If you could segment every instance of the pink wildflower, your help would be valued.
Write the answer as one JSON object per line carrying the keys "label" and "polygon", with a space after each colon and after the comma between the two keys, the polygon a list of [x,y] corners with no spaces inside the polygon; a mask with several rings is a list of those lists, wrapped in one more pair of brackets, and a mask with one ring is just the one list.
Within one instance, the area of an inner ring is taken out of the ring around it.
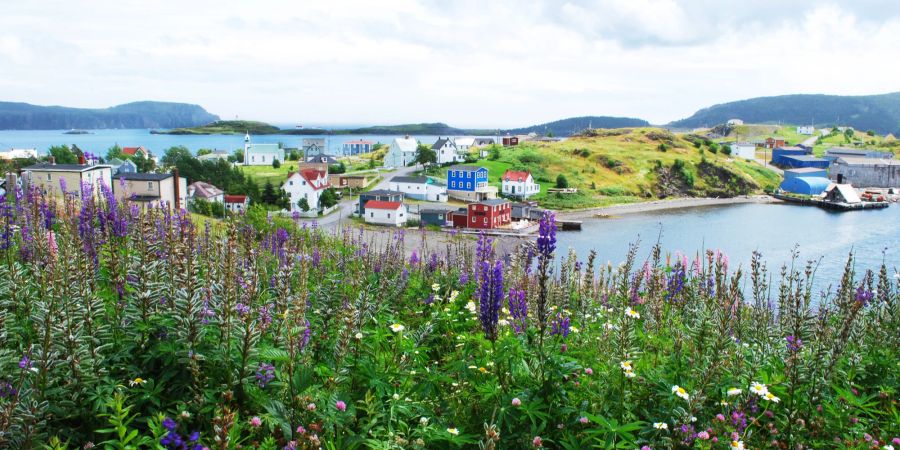
{"label": "pink wildflower", "polygon": [[592,368],[585,368],[584,371],[584,373],[588,375],[592,375],[593,373],[593,372]]}
{"label": "pink wildflower", "polygon": [[513,398],[511,402],[512,406],[517,407],[521,405],[521,400],[518,398]]}
{"label": "pink wildflower", "polygon": [[255,416],[250,419],[249,423],[252,427],[257,428],[261,426],[262,425],[262,421],[261,420],[258,416]]}
{"label": "pink wildflower", "polygon": [[589,419],[587,417],[583,416],[579,418],[579,422],[582,424],[586,424],[589,423]]}
{"label": "pink wildflower", "polygon": [[335,405],[338,410],[341,411],[345,411],[346,409],[346,404],[344,401],[338,400]]}
{"label": "pink wildflower", "polygon": [[710,437],[708,432],[704,431],[699,431],[701,432],[697,433],[697,437],[702,440],[708,440]]}
{"label": "pink wildflower", "polygon": [[540,436],[535,436],[532,442],[533,447],[536,448],[541,448],[542,446],[542,440]]}
{"label": "pink wildflower", "polygon": [[309,403],[307,406],[307,410],[310,411],[314,411],[316,410],[316,406],[315,403]]}

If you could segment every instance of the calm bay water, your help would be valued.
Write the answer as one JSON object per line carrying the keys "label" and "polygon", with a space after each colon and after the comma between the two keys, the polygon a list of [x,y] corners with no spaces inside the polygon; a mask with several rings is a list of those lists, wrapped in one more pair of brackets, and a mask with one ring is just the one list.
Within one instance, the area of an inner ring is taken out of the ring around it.
{"label": "calm bay water", "polygon": [[[145,129],[117,129],[113,130],[90,130],[92,134],[74,135],[63,134],[65,130],[0,130],[0,150],[12,148],[35,148],[39,154],[45,154],[52,145],[74,144],[84,151],[104,156],[108,148],[116,144],[123,146],[143,146],[158,156],[162,156],[165,150],[173,146],[182,145],[194,152],[200,149],[218,149],[231,151],[243,147],[244,135],[167,135],[151,134]],[[283,143],[285,147],[300,148],[304,139],[321,138],[326,139],[327,146],[331,154],[339,155],[344,142],[363,139],[379,143],[390,144],[395,136],[343,135],[314,135],[306,136],[284,135],[260,135],[251,137],[254,143]],[[424,143],[433,143],[438,136],[417,136],[412,136]]]}
{"label": "calm bay water", "polygon": [[559,232],[558,252],[565,253],[572,247],[583,261],[592,248],[598,252],[598,262],[618,264],[624,260],[630,243],[640,240],[638,258],[640,265],[649,255],[652,247],[660,236],[664,252],[674,255],[678,250],[692,257],[702,249],[721,249],[729,256],[731,269],[740,265],[748,271],[752,251],[760,251],[771,272],[778,272],[782,264],[790,263],[792,250],[797,249],[801,267],[808,259],[821,260],[816,275],[816,289],[821,290],[839,281],[849,252],[853,250],[857,258],[856,267],[858,271],[866,269],[878,270],[884,258],[889,268],[900,267],[900,204],[885,209],[848,212],[830,212],[815,207],[763,204],[741,204],[737,205],[691,208],[624,215],[617,218],[586,220],[581,232]]}

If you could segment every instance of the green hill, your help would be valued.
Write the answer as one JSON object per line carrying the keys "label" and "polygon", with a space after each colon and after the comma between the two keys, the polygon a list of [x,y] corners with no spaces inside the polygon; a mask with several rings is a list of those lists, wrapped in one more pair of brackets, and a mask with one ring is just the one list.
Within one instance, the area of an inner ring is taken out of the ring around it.
{"label": "green hill", "polygon": [[602,116],[583,116],[564,119],[528,127],[502,130],[504,133],[517,134],[527,134],[533,132],[541,135],[570,136],[578,133],[589,128],[608,128],[645,127],[651,125],[645,120],[633,118]]}
{"label": "green hill", "polygon": [[0,129],[29,130],[88,129],[158,128],[190,127],[218,120],[218,116],[211,114],[198,105],[178,103],[143,101],[130,103],[102,109],[88,109],[57,106],[41,106],[24,103],[0,102]]}
{"label": "green hill", "polygon": [[164,131],[153,131],[150,133],[159,134],[184,135],[236,134],[241,134],[248,133],[255,135],[275,134],[282,131],[278,127],[262,122],[254,121],[234,120],[228,121],[222,120],[218,120],[201,126],[186,128],[180,128]]}
{"label": "green hill", "polygon": [[715,105],[698,111],[690,117],[670,123],[669,126],[679,128],[711,127],[736,118],[748,123],[786,123],[813,124],[819,127],[850,126],[862,131],[873,130],[880,134],[895,133],[900,132],[900,92],[887,94],[862,96],[806,95],[789,95],[757,98]]}

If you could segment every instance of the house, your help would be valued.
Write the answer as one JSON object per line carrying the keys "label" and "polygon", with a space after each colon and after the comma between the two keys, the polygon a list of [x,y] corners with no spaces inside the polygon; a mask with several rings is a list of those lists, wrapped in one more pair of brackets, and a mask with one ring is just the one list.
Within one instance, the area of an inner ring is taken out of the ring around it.
{"label": "house", "polygon": [[478,138],[474,138],[474,141],[472,145],[474,147],[484,147],[492,145],[494,145],[496,142],[494,138],[490,138],[480,137]]}
{"label": "house", "polygon": [[865,188],[893,188],[900,187],[900,160],[842,156],[833,161],[829,169],[829,178],[839,184],[849,183],[855,186]]}
{"label": "house", "polygon": [[25,159],[33,158],[37,160],[38,156],[36,149],[13,149],[15,148],[5,151],[0,151],[0,160]]}
{"label": "house", "polygon": [[142,146],[136,147],[122,147],[122,154],[133,157],[139,154],[146,159],[151,159],[151,154],[147,149]]}
{"label": "house", "polygon": [[403,193],[397,191],[383,190],[374,190],[366,192],[360,194],[358,202],[356,205],[356,214],[363,217],[365,210],[365,206],[368,202],[373,200],[377,201],[396,202],[401,203],[403,198]]}
{"label": "house", "polygon": [[784,179],[779,188],[787,192],[806,195],[817,196],[824,192],[831,182],[827,177],[826,170],[818,168],[804,168],[788,169],[784,171]]}
{"label": "house", "polygon": [[[290,201],[290,210],[299,212],[316,211],[320,209],[319,200],[323,191],[331,186],[328,180],[328,175],[327,171],[311,169],[301,169],[296,172],[289,172],[286,180],[281,188],[289,195]],[[299,204],[302,199],[306,200],[309,209],[305,210]]]}
{"label": "house", "polygon": [[198,181],[189,185],[187,189],[188,194],[187,196],[189,201],[197,200],[198,199],[210,202],[224,203],[224,191],[208,183],[200,181]]}
{"label": "house", "polygon": [[389,185],[389,190],[401,192],[408,198],[419,200],[442,202],[447,202],[447,187],[431,178],[427,177],[397,176],[391,179]]}
{"label": "house", "polygon": [[845,203],[850,204],[861,203],[862,200],[856,190],[849,184],[845,184],[831,183],[822,194],[823,200],[835,203]]}
{"label": "house", "polygon": [[501,180],[501,191],[503,195],[523,198],[527,198],[540,192],[540,186],[534,179],[529,171],[519,171],[507,170],[504,174]]}
{"label": "house", "polygon": [[754,160],[756,152],[756,145],[748,142],[737,142],[730,145],[731,149],[731,155],[734,157],[750,160]]}
{"label": "house", "polygon": [[506,136],[502,137],[502,144],[504,147],[513,146],[517,146],[519,143],[519,137],[517,136],[511,136],[507,134]]}
{"label": "house", "polygon": [[837,158],[846,156],[849,157],[894,159],[893,153],[884,151],[880,151],[869,149],[860,149],[841,147],[832,147],[827,149],[823,157],[832,161],[836,160]]}
{"label": "house", "polygon": [[210,153],[198,156],[197,159],[201,161],[211,161],[215,162],[221,160],[227,160],[230,155],[228,151],[224,150],[220,150],[216,149],[218,150],[214,150]]}
{"label": "house", "polygon": [[366,140],[351,140],[343,143],[342,147],[343,151],[342,150],[343,155],[351,156],[360,154],[365,153],[369,153],[373,150],[374,142]]}
{"label": "house", "polygon": [[797,134],[804,135],[813,135],[815,132],[815,127],[810,125],[811,126],[800,126],[796,127],[796,130]]}
{"label": "house", "polygon": [[284,161],[284,149],[277,144],[255,144],[251,143],[250,134],[245,135],[244,156],[244,161],[242,165],[249,166],[272,165],[273,161],[277,159],[280,163]]}
{"label": "house", "polygon": [[509,225],[511,221],[511,203],[503,199],[490,199],[467,205],[467,207],[450,213],[450,218],[454,227],[482,229],[494,229]]}
{"label": "house", "polygon": [[375,177],[375,173],[363,173],[361,174],[350,174],[330,175],[329,181],[335,188],[341,188],[362,189],[368,186],[372,182]]}
{"label": "house", "polygon": [[63,186],[66,192],[73,193],[79,198],[82,193],[82,183],[92,185],[95,193],[99,190],[99,185],[102,181],[109,187],[112,183],[111,167],[105,165],[73,164],[56,164],[51,156],[51,161],[37,164],[22,168],[22,181],[24,186],[34,186],[49,192],[62,192]]}
{"label": "house", "polygon": [[740,119],[731,119],[726,122],[727,125],[732,126],[744,125],[744,121]]}
{"label": "house", "polygon": [[383,225],[401,226],[406,224],[408,217],[407,206],[400,202],[374,200],[370,200],[365,204],[364,221],[368,223]]}
{"label": "house", "polygon": [[320,154],[321,155],[308,156],[305,158],[305,162],[311,164],[323,164],[326,166],[338,164],[341,162],[335,156]]}
{"label": "house", "polygon": [[319,155],[323,155],[327,153],[326,143],[324,138],[309,138],[307,139],[303,139],[302,146],[303,153],[305,157],[307,157]]}
{"label": "house", "polygon": [[780,158],[781,166],[791,168],[818,168],[825,169],[829,167],[830,162],[826,159],[808,155],[787,155]]}
{"label": "house", "polygon": [[457,162],[461,162],[465,160],[464,155],[460,153],[453,140],[449,138],[440,138],[432,145],[431,149],[435,152],[436,158],[436,163],[440,165]]}
{"label": "house", "polygon": [[384,167],[402,167],[410,165],[415,162],[417,152],[418,142],[407,134],[404,138],[394,138],[384,159]]}
{"label": "house", "polygon": [[419,210],[420,223],[423,225],[433,225],[442,227],[447,226],[449,218],[450,210],[427,208]]}
{"label": "house", "polygon": [[245,211],[249,206],[249,200],[248,196],[244,195],[223,195],[224,202],[224,206],[225,210],[234,213],[240,213]]}
{"label": "house", "polygon": [[766,148],[773,149],[781,147],[785,147],[786,143],[784,138],[776,137],[769,137],[764,140],[764,145]]}
{"label": "house", "polygon": [[123,161],[122,159],[114,158],[107,163],[111,168],[113,175],[120,173],[137,173],[137,168],[135,163],[129,159]]}
{"label": "house", "polygon": [[805,148],[796,146],[787,147],[785,146],[781,146],[775,148],[772,152],[772,158],[771,162],[776,165],[788,166],[788,162],[784,158],[788,156],[794,156],[811,155],[811,151]]}
{"label": "house", "polygon": [[448,171],[448,181],[447,192],[450,197],[466,201],[478,201],[495,198],[497,193],[497,188],[488,185],[488,170],[483,167],[464,165],[456,165],[450,167]]}
{"label": "house", "polygon": [[165,205],[175,209],[180,209],[186,207],[187,186],[187,180],[181,177],[177,177],[177,173],[120,173],[112,177],[113,181],[112,185],[114,194],[119,201],[131,201],[149,204],[155,206]]}
{"label": "house", "polygon": [[523,202],[514,202],[511,206],[511,219],[515,221],[539,220],[542,216],[545,210],[537,207],[537,202],[531,201],[525,201]]}
{"label": "house", "polygon": [[459,152],[465,153],[469,152],[471,148],[475,147],[475,137],[457,137],[453,139],[453,142]]}

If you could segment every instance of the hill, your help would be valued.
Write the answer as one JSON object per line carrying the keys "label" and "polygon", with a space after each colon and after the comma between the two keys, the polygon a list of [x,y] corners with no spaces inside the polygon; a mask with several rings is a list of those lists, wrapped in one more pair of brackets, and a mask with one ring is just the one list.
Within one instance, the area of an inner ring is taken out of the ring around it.
{"label": "hill", "polygon": [[26,130],[83,129],[162,128],[187,127],[203,124],[218,120],[218,116],[211,114],[198,105],[180,103],[141,101],[100,109],[88,109],[57,106],[41,106],[24,103],[0,102],[0,129]]}
{"label": "hill", "polygon": [[[489,168],[491,185],[500,186],[500,178],[506,169],[529,170],[542,186],[542,193],[534,198],[544,206],[557,209],[580,208],[674,197],[730,197],[759,193],[773,188],[781,181],[778,175],[756,163],[733,159],[724,153],[713,143],[692,135],[678,135],[656,127],[628,129],[594,130],[587,135],[575,136],[560,142],[530,142],[514,147],[501,148],[498,159],[484,159],[475,163]],[[576,195],[547,194],[547,187],[553,187],[560,174],[566,178],[569,186],[580,190]]]}
{"label": "hill", "polygon": [[645,120],[633,118],[602,116],[584,116],[564,119],[528,127],[503,130],[504,133],[517,134],[527,134],[532,132],[543,135],[566,136],[577,134],[583,130],[590,128],[610,128],[645,127],[651,125]]}
{"label": "hill", "polygon": [[276,134],[283,131],[277,127],[263,122],[238,120],[227,121],[223,120],[218,120],[207,124],[199,126],[184,128],[176,128],[171,130],[161,131],[155,130],[150,133],[155,134],[188,135],[232,134],[240,134],[249,133],[255,135]]}
{"label": "hill", "polygon": [[881,134],[900,132],[900,92],[887,94],[862,96],[806,95],[790,95],[756,98],[721,104],[702,109],[690,117],[670,123],[671,128],[692,128],[712,126],[723,123],[730,119],[738,118],[747,123],[791,123],[808,124],[812,123],[818,127],[851,126],[859,130],[873,130]]}

